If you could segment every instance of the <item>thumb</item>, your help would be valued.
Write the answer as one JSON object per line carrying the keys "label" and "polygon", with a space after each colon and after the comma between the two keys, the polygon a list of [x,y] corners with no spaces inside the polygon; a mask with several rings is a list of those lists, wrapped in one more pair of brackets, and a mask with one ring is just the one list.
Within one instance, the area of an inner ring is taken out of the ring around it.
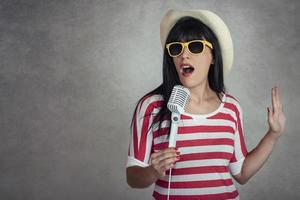
{"label": "thumb", "polygon": [[270,119],[273,114],[272,108],[271,110],[270,107],[267,107],[268,113],[268,118]]}

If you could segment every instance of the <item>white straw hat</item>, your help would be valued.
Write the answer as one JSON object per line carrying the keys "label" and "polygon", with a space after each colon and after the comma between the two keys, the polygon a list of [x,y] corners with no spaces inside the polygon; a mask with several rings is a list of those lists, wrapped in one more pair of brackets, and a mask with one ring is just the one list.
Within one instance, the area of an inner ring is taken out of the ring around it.
{"label": "white straw hat", "polygon": [[191,10],[183,11],[169,10],[162,19],[160,26],[160,38],[162,47],[165,48],[165,43],[168,35],[170,31],[177,21],[181,18],[186,16],[190,16],[200,20],[213,31],[217,38],[220,46],[223,63],[223,67],[224,77],[228,75],[231,69],[233,62],[233,44],[229,29],[224,22],[219,16],[212,12],[208,10]]}

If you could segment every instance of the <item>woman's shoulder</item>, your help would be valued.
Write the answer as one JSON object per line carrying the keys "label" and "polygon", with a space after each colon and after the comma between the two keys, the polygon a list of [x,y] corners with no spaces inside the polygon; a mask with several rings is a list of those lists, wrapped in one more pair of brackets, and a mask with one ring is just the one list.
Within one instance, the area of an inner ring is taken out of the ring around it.
{"label": "woman's shoulder", "polygon": [[145,96],[141,98],[141,100],[148,101],[163,101],[163,95],[159,94],[147,94],[149,95],[145,95]]}
{"label": "woman's shoulder", "polygon": [[226,97],[226,103],[230,104],[238,108],[239,110],[241,107],[241,106],[239,98],[238,98],[230,93],[225,93]]}
{"label": "woman's shoulder", "polygon": [[141,98],[138,103],[138,108],[141,109],[154,110],[152,109],[157,108],[161,107],[164,101],[164,99],[162,95],[160,94],[148,94]]}

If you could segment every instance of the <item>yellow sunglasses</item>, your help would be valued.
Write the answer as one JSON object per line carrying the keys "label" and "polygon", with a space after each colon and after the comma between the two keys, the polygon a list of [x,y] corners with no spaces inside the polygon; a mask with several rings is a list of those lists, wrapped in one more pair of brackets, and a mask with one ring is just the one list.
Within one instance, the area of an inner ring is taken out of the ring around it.
{"label": "yellow sunglasses", "polygon": [[205,45],[212,49],[213,49],[213,47],[211,43],[205,40],[191,40],[193,41],[185,42],[174,42],[166,44],[166,47],[170,56],[172,57],[176,57],[182,54],[184,47],[187,47],[188,51],[192,54],[200,54],[204,51]]}

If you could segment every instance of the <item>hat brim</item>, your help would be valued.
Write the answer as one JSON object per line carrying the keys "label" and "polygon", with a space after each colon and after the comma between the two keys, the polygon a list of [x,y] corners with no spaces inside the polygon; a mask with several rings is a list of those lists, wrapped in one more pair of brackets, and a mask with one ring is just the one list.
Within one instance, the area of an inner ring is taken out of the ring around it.
{"label": "hat brim", "polygon": [[232,67],[233,61],[233,44],[229,29],[222,19],[217,15],[211,11],[207,10],[191,10],[183,11],[169,10],[162,19],[160,26],[160,36],[161,44],[164,50],[166,40],[169,33],[172,28],[179,19],[186,16],[190,16],[200,20],[212,30],[216,36],[218,40],[220,46],[223,64],[223,73],[225,78],[229,73]]}

